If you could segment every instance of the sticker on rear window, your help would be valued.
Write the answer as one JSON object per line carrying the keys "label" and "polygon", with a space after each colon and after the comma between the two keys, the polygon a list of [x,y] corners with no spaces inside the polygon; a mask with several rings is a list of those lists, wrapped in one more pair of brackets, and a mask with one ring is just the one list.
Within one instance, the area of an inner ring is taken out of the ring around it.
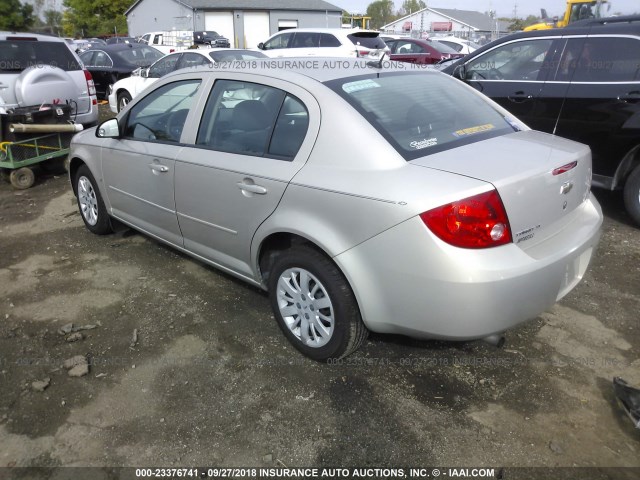
{"label": "sticker on rear window", "polygon": [[457,137],[461,137],[478,133],[489,131],[496,127],[491,123],[487,124],[471,127],[459,130],[453,132],[453,135]]}
{"label": "sticker on rear window", "polygon": [[363,80],[344,84],[342,87],[343,91],[349,94],[359,91],[374,88],[378,88],[381,86],[373,80]]}
{"label": "sticker on rear window", "polygon": [[411,147],[417,150],[437,145],[438,141],[438,139],[434,137],[435,138],[426,139],[418,141],[414,141],[410,143],[410,147]]}

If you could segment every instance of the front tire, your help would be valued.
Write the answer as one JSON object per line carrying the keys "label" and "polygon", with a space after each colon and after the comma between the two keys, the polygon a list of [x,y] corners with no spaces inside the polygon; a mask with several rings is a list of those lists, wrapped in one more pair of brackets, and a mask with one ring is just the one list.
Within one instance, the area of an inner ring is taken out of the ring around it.
{"label": "front tire", "polygon": [[272,308],[276,319],[284,334],[295,347],[305,355],[317,361],[325,361],[344,357],[352,353],[360,347],[367,337],[368,331],[362,321],[359,309],[353,293],[346,279],[332,261],[320,252],[312,248],[304,246],[296,246],[277,257],[271,270],[268,285]]}
{"label": "front tire", "polygon": [[128,104],[132,99],[131,95],[126,91],[122,91],[124,92],[119,93],[117,97],[117,108],[118,112],[121,112]]}
{"label": "front tire", "polygon": [[626,209],[636,224],[640,225],[640,166],[636,166],[635,168],[627,179],[624,189],[624,200]]}
{"label": "front tire", "polygon": [[95,180],[89,169],[86,165],[81,165],[76,173],[74,182],[78,206],[83,220],[87,229],[93,233],[99,235],[105,235],[113,231],[108,214]]}

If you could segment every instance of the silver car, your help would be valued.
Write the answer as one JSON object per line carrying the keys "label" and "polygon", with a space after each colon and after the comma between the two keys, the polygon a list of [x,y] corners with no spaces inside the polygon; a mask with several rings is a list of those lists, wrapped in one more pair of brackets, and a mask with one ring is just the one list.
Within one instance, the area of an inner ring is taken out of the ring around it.
{"label": "silver car", "polygon": [[164,76],[116,117],[74,137],[70,157],[70,177],[85,226],[96,235],[110,233],[114,219],[268,291],[277,322],[294,347],[315,360],[338,358],[356,350],[371,331],[450,340],[478,339],[497,334],[540,314],[573,289],[584,275],[599,240],[602,212],[591,192],[591,158],[588,146],[531,130],[475,90],[436,71],[413,71],[404,64],[381,69],[378,63],[345,60],[319,59],[314,64],[289,62],[289,71],[277,68],[277,61],[269,58],[242,70],[189,69]]}

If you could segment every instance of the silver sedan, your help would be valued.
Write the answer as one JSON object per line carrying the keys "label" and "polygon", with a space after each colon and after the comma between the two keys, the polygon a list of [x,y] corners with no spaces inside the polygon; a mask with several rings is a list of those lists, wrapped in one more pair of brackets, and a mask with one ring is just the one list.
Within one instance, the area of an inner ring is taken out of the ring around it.
{"label": "silver sedan", "polygon": [[177,72],[162,78],[129,105],[120,115],[74,137],[70,155],[70,177],[85,226],[95,234],[108,234],[116,220],[269,292],[276,321],[297,350],[316,360],[335,359],[352,353],[365,341],[368,331],[396,333],[422,338],[469,340],[494,336],[543,312],[574,288],[585,273],[598,242],[602,220],[601,208],[591,193],[591,154],[587,146],[532,130],[474,90],[439,72],[334,59],[260,60],[247,69],[214,70],[207,68]]}

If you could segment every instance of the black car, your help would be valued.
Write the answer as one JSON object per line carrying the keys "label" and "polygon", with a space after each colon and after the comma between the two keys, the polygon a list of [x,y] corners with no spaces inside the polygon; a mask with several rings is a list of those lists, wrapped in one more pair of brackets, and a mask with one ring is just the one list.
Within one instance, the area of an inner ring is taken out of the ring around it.
{"label": "black car", "polygon": [[593,185],[610,190],[623,189],[626,209],[633,219],[640,225],[640,16],[582,21],[561,29],[517,33],[488,44],[442,70],[464,81],[497,102],[533,128],[587,144],[591,147],[593,158]]}
{"label": "black car", "polygon": [[110,85],[120,79],[130,76],[131,72],[141,67],[147,67],[165,55],[158,50],[145,44],[131,43],[121,43],[110,45],[105,45],[98,48],[92,48],[81,53],[80,58],[86,68],[94,78],[98,99],[107,99]]}
{"label": "black car", "polygon": [[137,39],[132,37],[116,36],[112,37],[111,37],[106,40],[106,44],[111,45],[111,44],[130,43],[139,43]]}
{"label": "black car", "polygon": [[194,31],[193,35],[194,43],[195,45],[204,44],[212,46],[210,47],[230,48],[230,44],[229,40],[221,35],[214,31]]}

